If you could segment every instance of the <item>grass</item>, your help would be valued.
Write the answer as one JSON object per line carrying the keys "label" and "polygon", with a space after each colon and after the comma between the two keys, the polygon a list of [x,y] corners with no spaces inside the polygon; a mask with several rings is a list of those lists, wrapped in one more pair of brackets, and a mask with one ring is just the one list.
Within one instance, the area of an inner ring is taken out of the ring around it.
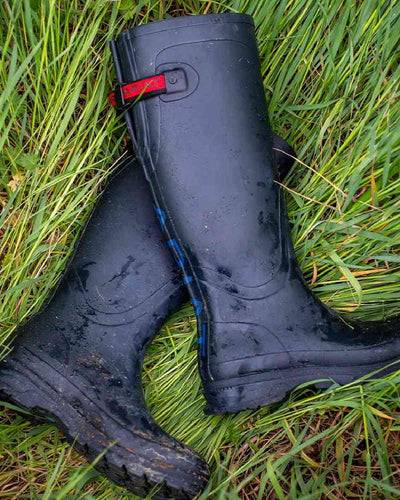
{"label": "grass", "polygon": [[[266,92],[273,128],[295,146],[299,159],[285,183],[293,239],[304,275],[322,301],[339,311],[362,319],[378,319],[400,313],[400,271],[400,176],[400,3],[394,0],[235,0],[228,2],[185,0],[59,2],[32,0],[4,1],[0,4],[0,206],[0,256],[1,260],[0,357],[8,354],[15,326],[38,310],[61,273],[94,202],[122,149],[123,128],[105,102],[113,77],[107,41],[129,26],[171,16],[233,10],[253,14],[256,23]],[[203,498],[238,499],[387,499],[400,497],[400,418],[399,405],[400,371],[381,379],[316,393],[302,386],[279,406],[224,417],[204,415],[200,381],[196,371],[196,334],[192,308],[187,304],[167,322],[149,351],[144,372],[146,398],[156,418],[166,430],[204,454],[213,469],[212,477]],[[59,431],[49,424],[36,424],[7,405],[0,408],[0,498],[83,499],[128,499],[135,498],[101,477],[65,443]]]}

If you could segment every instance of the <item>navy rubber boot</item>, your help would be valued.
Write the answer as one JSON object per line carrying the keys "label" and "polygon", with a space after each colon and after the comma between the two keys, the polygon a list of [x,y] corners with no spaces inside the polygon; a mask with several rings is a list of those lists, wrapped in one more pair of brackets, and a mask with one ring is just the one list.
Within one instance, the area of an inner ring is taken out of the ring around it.
{"label": "navy rubber boot", "polygon": [[40,417],[53,421],[81,453],[91,460],[110,447],[96,467],[112,480],[140,496],[145,496],[152,491],[156,492],[152,498],[190,499],[197,495],[205,486],[208,476],[207,465],[200,456],[164,432],[151,417],[143,396],[141,377],[143,359],[148,345],[169,314],[186,298],[176,266],[165,246],[142,171],[130,158],[122,162],[121,170],[109,184],[91,216],[66,273],[46,307],[18,329],[13,351],[0,364],[0,399],[8,400]]}
{"label": "navy rubber boot", "polygon": [[292,388],[319,378],[346,384],[400,357],[400,325],[398,320],[378,323],[345,322],[340,316],[322,304],[309,290],[297,265],[291,242],[283,194],[275,180],[276,168],[253,21],[248,15],[229,13],[225,14],[181,17],[139,26],[122,33],[112,47],[119,86],[110,98],[124,112],[130,134],[150,187],[168,245],[183,273],[198,319],[200,370],[210,413],[232,412],[266,405],[281,400]]}

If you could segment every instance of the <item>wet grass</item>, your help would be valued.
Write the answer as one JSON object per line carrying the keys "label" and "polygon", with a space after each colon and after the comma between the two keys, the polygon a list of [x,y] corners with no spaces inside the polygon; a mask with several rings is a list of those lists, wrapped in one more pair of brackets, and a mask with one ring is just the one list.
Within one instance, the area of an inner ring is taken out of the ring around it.
{"label": "wet grass", "polygon": [[[105,103],[113,75],[107,41],[128,26],[169,16],[232,10],[253,14],[256,23],[266,92],[273,129],[295,146],[299,159],[285,183],[293,239],[304,275],[322,301],[340,311],[362,319],[380,319],[400,312],[400,179],[399,175],[400,155],[400,5],[397,1],[311,0],[232,1],[228,3],[201,1],[41,2],[30,0],[23,2],[3,2],[0,7],[0,239],[0,327],[0,356],[7,355],[15,326],[38,310],[61,273],[94,202],[122,149],[121,138],[125,132]],[[192,308],[187,305],[171,318],[149,350],[144,373],[146,399],[155,416],[166,430],[204,454],[214,471],[204,498],[283,499],[397,498],[400,494],[400,424],[399,403],[400,371],[386,378],[317,393],[301,386],[287,401],[270,408],[223,417],[204,415],[200,382],[196,369],[196,334]],[[134,497],[105,480],[68,446],[59,432],[52,425],[31,423],[29,418],[4,405],[0,411],[0,498],[68,498],[125,499]]]}

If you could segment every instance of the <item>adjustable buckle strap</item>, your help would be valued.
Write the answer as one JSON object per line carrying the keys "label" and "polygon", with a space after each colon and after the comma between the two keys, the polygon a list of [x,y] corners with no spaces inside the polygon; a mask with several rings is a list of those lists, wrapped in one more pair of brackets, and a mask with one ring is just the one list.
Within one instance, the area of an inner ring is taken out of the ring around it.
{"label": "adjustable buckle strap", "polygon": [[142,79],[129,83],[117,84],[112,92],[107,96],[111,105],[120,111],[125,110],[129,105],[134,104],[140,100],[167,93],[180,92],[187,89],[187,82],[185,74],[181,68],[176,70],[167,71],[158,75]]}

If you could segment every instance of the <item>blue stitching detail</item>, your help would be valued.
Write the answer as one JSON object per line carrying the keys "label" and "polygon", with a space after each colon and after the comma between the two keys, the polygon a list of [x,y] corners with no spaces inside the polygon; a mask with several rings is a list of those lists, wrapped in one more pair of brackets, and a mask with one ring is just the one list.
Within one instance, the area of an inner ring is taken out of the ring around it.
{"label": "blue stitching detail", "polygon": [[176,240],[175,239],[171,239],[168,241],[168,245],[169,247],[174,249],[176,253],[175,256],[177,264],[182,268],[183,268],[184,264],[184,256]]}
{"label": "blue stitching detail", "polygon": [[166,220],[166,215],[164,211],[162,209],[158,208],[153,204],[153,207],[155,211],[161,227],[163,231],[164,231]]}
{"label": "blue stitching detail", "polygon": [[206,325],[204,324],[202,324],[202,332],[200,336],[197,341],[198,344],[201,344],[201,356],[204,357],[205,357],[206,353]]}
{"label": "blue stitching detail", "polygon": [[183,285],[184,283],[185,285],[193,281],[193,277],[191,276],[186,276],[188,277],[184,277],[183,281]]}
{"label": "blue stitching detail", "polygon": [[198,316],[201,312],[203,308],[202,303],[196,299],[192,299],[191,301],[193,305],[195,308],[195,315]]}

